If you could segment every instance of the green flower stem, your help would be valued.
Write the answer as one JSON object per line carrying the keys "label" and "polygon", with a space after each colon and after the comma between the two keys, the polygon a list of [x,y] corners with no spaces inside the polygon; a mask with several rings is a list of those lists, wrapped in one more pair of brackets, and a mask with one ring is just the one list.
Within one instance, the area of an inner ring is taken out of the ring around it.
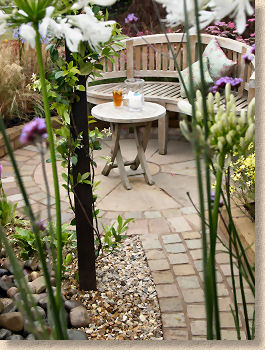
{"label": "green flower stem", "polygon": [[36,227],[36,220],[29,201],[17,164],[9,141],[6,133],[2,117],[0,119],[0,128],[11,162],[15,172],[19,187],[29,215],[32,227],[34,233],[36,238],[36,242],[39,256],[41,262],[49,296],[49,300],[50,300],[53,312],[54,317],[55,329],[55,333],[59,335],[60,325],[57,309],[57,305],[56,305],[50,280],[49,275],[48,269],[46,261],[46,257],[42,249],[41,243],[39,235],[39,228]]}
{"label": "green flower stem", "polygon": [[216,244],[217,232],[219,212],[219,206],[221,191],[223,170],[225,158],[225,154],[226,153],[222,152],[219,157],[219,161],[218,168],[216,174],[216,185],[215,198],[213,206],[212,219],[212,225],[210,229],[210,254],[208,264],[209,274],[211,277],[211,287],[213,294],[214,312],[215,316],[216,338],[221,340],[219,314],[218,301],[216,281],[216,270],[215,268],[216,264],[215,260]]}
{"label": "green flower stem", "polygon": [[[205,297],[205,303],[207,319],[207,339],[213,339],[213,294],[209,284],[209,275],[207,265],[207,239],[206,234],[205,213],[204,200],[203,185],[201,169],[200,158],[200,147],[197,139],[195,134],[193,142],[193,147],[195,152],[196,166],[197,178],[199,194],[200,210],[201,216],[202,236],[203,258],[204,289]],[[192,69],[191,52],[189,32],[188,14],[187,11],[186,3],[184,0],[185,22],[185,29],[187,37],[187,52],[189,69],[190,91],[190,102],[192,106],[192,128],[194,132],[196,129],[196,115],[194,97],[195,94],[193,81],[192,76]]]}
{"label": "green flower stem", "polygon": [[[38,31],[38,23],[34,23],[34,27],[36,34],[36,49],[39,72],[44,106],[46,124],[48,135],[49,146],[52,165],[52,169],[54,185],[55,196],[56,206],[56,224],[57,246],[57,259],[56,282],[56,301],[59,312],[63,307],[61,292],[62,268],[63,263],[62,250],[62,239],[61,216],[61,209],[59,187],[59,183],[57,170],[55,149],[54,142],[53,130],[52,129],[50,112],[47,93],[43,63],[41,44],[40,35]],[[64,327],[60,331],[60,335],[61,339],[67,339],[66,326],[66,321],[62,316],[61,320],[64,324]],[[59,317],[59,314],[56,315]]]}
{"label": "green flower stem", "polygon": [[[235,313],[234,317],[237,333],[237,337],[239,341],[241,339],[239,323],[239,317],[237,301],[237,295],[235,283],[234,269],[233,262],[233,248],[232,243],[234,242],[232,236],[231,224],[229,222],[229,226],[230,227],[226,228],[229,235],[229,258],[231,273],[232,282],[233,294],[234,301]],[[228,203],[229,207],[230,205],[230,167],[228,167],[227,172],[226,190]]]}

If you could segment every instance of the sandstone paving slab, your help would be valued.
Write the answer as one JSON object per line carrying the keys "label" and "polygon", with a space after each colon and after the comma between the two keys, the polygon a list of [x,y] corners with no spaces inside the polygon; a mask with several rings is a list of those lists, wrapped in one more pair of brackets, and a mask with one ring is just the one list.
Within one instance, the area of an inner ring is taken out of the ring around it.
{"label": "sandstone paving slab", "polygon": [[168,143],[167,152],[167,156],[158,154],[160,153],[156,153],[150,158],[148,158],[148,160],[157,164],[162,165],[173,163],[180,163],[186,161],[195,159],[194,158],[194,157],[190,143],[186,142],[182,142],[173,140],[169,140]]}
{"label": "sandstone paving slab", "polygon": [[182,237],[183,235],[184,240],[194,239],[198,239],[199,237],[201,240],[201,234],[198,232],[182,232]]}
{"label": "sandstone paving slab", "polygon": [[180,276],[182,277],[177,277],[177,281],[181,289],[185,290],[188,289],[193,289],[200,288],[200,285],[197,277],[195,276]]}
{"label": "sandstone paving slab", "polygon": [[173,275],[170,270],[165,270],[167,271],[152,271],[152,276],[155,284],[169,284],[174,282],[174,278]]}
{"label": "sandstone paving slab", "polygon": [[168,223],[165,218],[161,218],[163,217],[159,218],[154,218],[149,220],[149,232],[151,233],[160,234],[169,232],[170,230]]}
{"label": "sandstone paving slab", "polygon": [[163,333],[164,340],[181,340],[183,341],[188,340],[188,333],[187,329],[180,329],[164,328]]}
{"label": "sandstone paving slab", "polygon": [[162,313],[162,322],[164,327],[184,327],[188,326],[186,324],[184,313]]}
{"label": "sandstone paving slab", "polygon": [[229,294],[228,290],[224,284],[222,283],[217,283],[217,295],[220,296],[227,296]]}
{"label": "sandstone paving slab", "polygon": [[192,229],[188,223],[185,219],[184,217],[172,217],[174,218],[169,218],[167,219],[171,225],[174,232],[180,232],[191,231]]}
{"label": "sandstone paving slab", "polygon": [[161,216],[161,215],[160,211],[145,211],[144,213],[144,217],[148,219],[155,218],[160,218]]}
{"label": "sandstone paving slab", "polygon": [[[231,276],[231,271],[230,264],[222,264],[220,265],[219,265],[222,271],[225,276]],[[239,275],[239,271],[237,267],[234,264],[233,268],[234,272],[234,275]],[[229,256],[228,253],[227,255]]]}
{"label": "sandstone paving slab", "polygon": [[165,259],[160,259],[156,260],[149,260],[148,263],[151,271],[156,271],[167,270],[169,269],[169,265],[167,260]]}
{"label": "sandstone paving slab", "polygon": [[179,296],[179,293],[175,284],[159,284],[161,285],[156,285],[156,288],[157,294],[159,298],[163,298]]}
{"label": "sandstone paving slab", "polygon": [[143,247],[145,250],[152,249],[162,249],[162,248],[161,244],[156,235],[143,235],[145,236],[141,237]]}
{"label": "sandstone paving slab", "polygon": [[227,253],[217,253],[216,256],[216,262],[220,264],[229,264],[229,254]]}
{"label": "sandstone paving slab", "polygon": [[[221,336],[222,340],[238,340],[237,337],[237,332],[234,330],[228,330],[222,329],[221,332]],[[246,340],[246,336],[244,332],[242,331],[240,332],[241,338],[241,340]]]}
{"label": "sandstone paving slab", "polygon": [[143,219],[137,219],[137,220],[130,222],[128,226],[129,228],[127,231],[127,233],[128,235],[133,234],[140,234],[138,235],[148,234],[149,230],[148,229],[148,221]]}
{"label": "sandstone paving slab", "polygon": [[206,335],[206,321],[200,320],[190,321],[191,331],[192,335],[197,335],[201,336],[202,335]]}
{"label": "sandstone paving slab", "polygon": [[182,206],[190,206],[190,201],[186,193],[189,192],[194,202],[198,204],[198,198],[197,181],[195,177],[180,175],[173,175],[161,172],[153,176],[153,180],[155,181],[157,187],[162,189],[169,195],[178,203]]}
{"label": "sandstone paving slab", "polygon": [[186,252],[186,250],[183,244],[181,243],[174,243],[170,244],[166,244],[165,247],[166,251],[169,253],[182,253]]}
{"label": "sandstone paving slab", "polygon": [[190,215],[185,215],[184,218],[192,225],[194,229],[199,231],[201,228],[201,221],[199,216],[197,215],[199,214],[188,214]]}
{"label": "sandstone paving slab", "polygon": [[163,210],[162,211],[163,216],[167,218],[172,217],[177,217],[181,216],[181,213],[179,209],[177,209],[177,208],[181,208],[181,205],[176,202],[176,208],[167,208],[169,209]]}
{"label": "sandstone paving slab", "polygon": [[185,293],[183,293],[183,296],[186,303],[199,303],[204,302],[204,296],[203,289],[201,288],[199,289],[191,289],[185,290]]}
{"label": "sandstone paving slab", "polygon": [[160,309],[162,313],[165,312],[183,311],[183,304],[179,297],[169,297],[167,298],[159,298]]}
{"label": "sandstone paving slab", "polygon": [[201,260],[202,258],[202,249],[193,249],[195,250],[190,250],[190,253],[193,259],[196,260]]}
{"label": "sandstone paving slab", "polygon": [[181,213],[182,214],[186,215],[193,214],[197,214],[197,212],[195,208],[193,207],[195,206],[186,206],[188,207],[183,207],[180,209]]}
{"label": "sandstone paving slab", "polygon": [[191,304],[187,305],[187,313],[189,318],[196,319],[204,319],[206,318],[206,314],[205,305],[203,304],[199,305],[194,304]]}
{"label": "sandstone paving slab", "polygon": [[172,243],[177,243],[181,242],[181,240],[178,234],[172,234],[168,235],[164,235],[163,234],[162,239],[165,244]]}
{"label": "sandstone paving slab", "polygon": [[[220,315],[220,324],[221,328],[235,328],[235,324],[233,316],[231,311],[229,312],[220,312],[219,317]],[[241,327],[241,320],[239,317],[239,324]]]}
{"label": "sandstone paving slab", "polygon": [[230,297],[226,296],[228,297],[219,297],[218,300],[219,311],[229,311],[231,312],[230,306],[234,307],[233,306],[233,303]]}
{"label": "sandstone paving slab", "polygon": [[127,211],[129,212],[125,212],[124,217],[124,219],[135,218],[133,219],[138,219],[142,218],[142,212],[140,211]]}
{"label": "sandstone paving slab", "polygon": [[202,246],[202,240],[200,239],[193,239],[191,240],[187,240],[186,242],[188,249],[200,249]]}
{"label": "sandstone paving slab", "polygon": [[168,256],[170,263],[174,265],[175,264],[184,264],[189,262],[189,260],[187,254],[183,253],[177,253],[175,254],[168,254]]}
{"label": "sandstone paving slab", "polygon": [[128,211],[141,211],[160,210],[161,207],[166,208],[173,208],[178,206],[174,200],[155,185],[149,186],[145,181],[143,177],[139,178],[133,177],[135,178],[130,178],[130,181],[132,188],[131,190],[126,190],[121,183],[119,186],[118,186],[98,203],[98,208],[103,210]]}
{"label": "sandstone paving slab", "polygon": [[165,259],[166,257],[163,251],[162,250],[152,249],[154,250],[150,250],[146,251],[146,256],[148,260],[154,260],[161,259]]}
{"label": "sandstone paving slab", "polygon": [[178,264],[180,265],[175,265],[173,266],[173,270],[176,276],[180,276],[195,275],[195,271],[193,267],[189,264]]}

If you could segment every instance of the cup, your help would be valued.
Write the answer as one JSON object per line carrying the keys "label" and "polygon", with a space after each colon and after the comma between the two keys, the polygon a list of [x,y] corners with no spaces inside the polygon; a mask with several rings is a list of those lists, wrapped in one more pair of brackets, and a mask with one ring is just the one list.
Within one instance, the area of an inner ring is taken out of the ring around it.
{"label": "cup", "polygon": [[114,106],[116,107],[120,107],[122,103],[122,90],[115,89],[114,91],[113,89],[113,98]]}
{"label": "cup", "polygon": [[132,79],[126,79],[125,82],[127,93],[126,97],[128,102],[127,105],[130,111],[141,111],[143,107],[144,103],[144,95],[143,90],[144,84],[144,80],[142,79],[130,78]]}

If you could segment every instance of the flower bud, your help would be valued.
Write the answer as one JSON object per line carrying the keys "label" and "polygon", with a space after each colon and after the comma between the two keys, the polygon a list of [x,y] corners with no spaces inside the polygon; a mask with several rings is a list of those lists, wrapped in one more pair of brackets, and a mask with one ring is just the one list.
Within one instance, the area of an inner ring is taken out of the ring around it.
{"label": "flower bud", "polygon": [[225,98],[227,102],[230,101],[231,90],[231,86],[229,82],[227,85],[226,83],[225,92]]}

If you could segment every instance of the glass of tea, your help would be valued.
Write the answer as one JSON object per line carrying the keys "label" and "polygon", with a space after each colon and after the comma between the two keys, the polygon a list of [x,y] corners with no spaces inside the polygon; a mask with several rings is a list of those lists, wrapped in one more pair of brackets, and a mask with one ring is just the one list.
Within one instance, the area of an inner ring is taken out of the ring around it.
{"label": "glass of tea", "polygon": [[115,89],[114,91],[113,89],[113,98],[114,106],[116,107],[120,107],[122,103],[122,90]]}

